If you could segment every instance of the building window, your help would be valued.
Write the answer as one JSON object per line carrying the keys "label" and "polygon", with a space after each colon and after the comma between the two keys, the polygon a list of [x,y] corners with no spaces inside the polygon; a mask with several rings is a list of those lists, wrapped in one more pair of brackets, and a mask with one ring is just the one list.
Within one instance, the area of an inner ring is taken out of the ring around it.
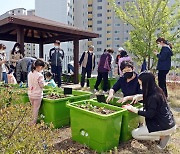
{"label": "building window", "polygon": [[88,41],[92,41],[92,38],[89,38]]}
{"label": "building window", "polygon": [[88,7],[92,7],[92,4],[89,4]]}
{"label": "building window", "polygon": [[100,10],[102,9],[102,6],[97,6],[97,9]]}
{"label": "building window", "polygon": [[111,40],[111,38],[107,38],[107,40]]}
{"label": "building window", "polygon": [[119,33],[121,31],[116,31],[118,30],[114,31],[114,33]]}
{"label": "building window", "polygon": [[102,13],[98,13],[97,16],[98,17],[102,17]]}
{"label": "building window", "polygon": [[107,26],[111,26],[111,24],[107,24]]}
{"label": "building window", "polygon": [[101,41],[97,41],[97,44],[102,44],[102,42]]}
{"label": "building window", "polygon": [[111,31],[107,31],[107,33],[111,33]]}
{"label": "building window", "polygon": [[116,22],[115,26],[118,26],[116,27],[120,26],[119,22],[118,25]]}
{"label": "building window", "polygon": [[101,31],[103,29],[101,27],[97,27],[97,31]]}
{"label": "building window", "polygon": [[100,39],[102,36],[102,34],[99,34]]}
{"label": "building window", "polygon": [[116,41],[121,39],[117,37],[113,39]]}
{"label": "building window", "polygon": [[97,48],[97,51],[101,51],[102,49],[101,48]]}
{"label": "building window", "polygon": [[92,14],[92,10],[91,12],[88,12],[88,14]]}
{"label": "building window", "polygon": [[115,47],[120,47],[120,45],[118,44],[116,44]]}
{"label": "building window", "polygon": [[88,25],[88,28],[92,28],[92,25]]}
{"label": "building window", "polygon": [[107,17],[107,19],[111,19],[111,17]]}
{"label": "building window", "polygon": [[117,4],[120,5],[120,1],[118,1]]}
{"label": "building window", "polygon": [[98,20],[97,23],[98,24],[102,24],[102,20]]}
{"label": "building window", "polygon": [[107,12],[111,12],[111,10],[107,10]]}
{"label": "building window", "polygon": [[110,47],[110,45],[107,45],[107,47]]}
{"label": "building window", "polygon": [[88,21],[92,21],[92,18],[88,18]]}
{"label": "building window", "polygon": [[102,2],[102,0],[97,0],[97,2]]}

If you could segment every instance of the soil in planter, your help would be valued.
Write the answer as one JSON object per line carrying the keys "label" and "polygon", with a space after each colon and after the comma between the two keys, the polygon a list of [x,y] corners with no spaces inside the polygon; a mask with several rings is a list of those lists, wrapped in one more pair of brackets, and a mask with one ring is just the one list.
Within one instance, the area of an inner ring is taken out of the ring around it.
{"label": "soil in planter", "polygon": [[92,111],[99,114],[107,115],[115,112],[115,111],[108,109],[107,109],[104,107],[100,107],[92,105],[90,102],[86,102],[83,104],[73,104],[76,106],[83,109],[90,111]]}
{"label": "soil in planter", "polygon": [[74,95],[67,95],[55,93],[51,93],[51,94],[44,95],[44,98],[53,99],[58,99],[72,96]]}

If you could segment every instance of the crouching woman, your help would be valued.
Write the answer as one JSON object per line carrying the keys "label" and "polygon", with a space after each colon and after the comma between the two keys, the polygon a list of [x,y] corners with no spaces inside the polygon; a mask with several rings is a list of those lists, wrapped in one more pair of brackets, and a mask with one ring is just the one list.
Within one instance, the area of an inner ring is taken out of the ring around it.
{"label": "crouching woman", "polygon": [[[155,82],[155,78],[153,74],[149,72],[144,72],[139,75],[138,80],[138,81],[141,87],[142,85],[143,97],[143,104],[144,108],[143,111],[139,110],[136,108],[130,105],[126,105],[123,107],[141,116],[144,116],[145,118],[146,125],[144,125],[132,131],[132,135],[135,139],[140,140],[157,140],[159,141],[158,148],[163,149],[165,148],[170,138],[170,136],[176,129],[175,121],[172,113],[170,110],[169,106],[168,106],[166,98],[162,90],[157,85]],[[138,96],[134,98],[139,100],[139,99]]]}

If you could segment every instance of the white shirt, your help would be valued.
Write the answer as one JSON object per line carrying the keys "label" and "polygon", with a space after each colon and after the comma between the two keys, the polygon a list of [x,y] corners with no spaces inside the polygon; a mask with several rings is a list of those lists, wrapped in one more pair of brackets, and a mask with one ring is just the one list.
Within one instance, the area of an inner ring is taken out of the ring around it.
{"label": "white shirt", "polygon": [[[0,66],[2,67],[2,72],[6,72],[6,67],[4,63]],[[5,55],[4,57],[1,53],[0,55],[0,61],[5,60]]]}

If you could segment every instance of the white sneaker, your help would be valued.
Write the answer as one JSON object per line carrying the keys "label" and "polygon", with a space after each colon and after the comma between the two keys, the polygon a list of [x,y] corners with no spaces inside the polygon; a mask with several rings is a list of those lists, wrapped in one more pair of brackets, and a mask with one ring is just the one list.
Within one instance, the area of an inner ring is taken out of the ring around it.
{"label": "white sneaker", "polygon": [[165,136],[162,140],[161,138],[160,141],[159,145],[157,145],[158,148],[162,150],[163,149],[165,149],[168,142],[170,138],[170,135]]}

